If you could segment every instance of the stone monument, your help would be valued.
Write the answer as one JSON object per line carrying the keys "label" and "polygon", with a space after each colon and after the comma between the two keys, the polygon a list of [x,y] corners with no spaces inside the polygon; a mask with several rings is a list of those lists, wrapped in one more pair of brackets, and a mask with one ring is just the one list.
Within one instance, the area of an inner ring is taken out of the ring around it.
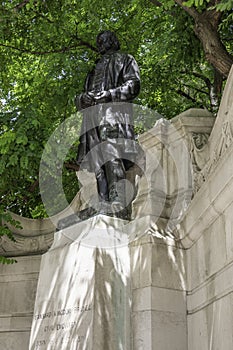
{"label": "stone monument", "polygon": [[[79,175],[85,179],[85,184],[69,207],[62,212],[44,220],[32,220],[15,216],[24,229],[10,227],[17,241],[13,243],[3,236],[1,240],[0,253],[17,259],[18,263],[11,266],[0,266],[0,344],[3,349],[17,350],[32,349],[70,349],[179,350],[216,349],[233,350],[232,330],[233,326],[232,308],[233,278],[233,221],[232,216],[233,202],[232,198],[233,184],[232,170],[233,140],[233,68],[229,75],[216,121],[209,112],[201,109],[191,109],[173,118],[170,124],[164,119],[158,120],[153,128],[142,134],[138,141],[146,153],[146,169],[136,184],[137,194],[132,203],[131,221],[103,214],[99,214],[55,232],[58,222],[69,215],[71,210],[76,213],[84,210],[91,199],[95,185],[90,183],[94,178],[87,178],[85,171]],[[191,165],[193,184],[183,174],[187,164]],[[185,161],[188,150],[189,162]]]}
{"label": "stone monument", "polygon": [[77,162],[81,170],[85,169],[95,174],[98,196],[97,200],[84,209],[59,221],[53,245],[42,259],[29,349],[74,349],[131,349],[130,312],[131,299],[130,288],[129,230],[135,234],[127,224],[131,214],[131,204],[133,196],[128,201],[126,185],[126,173],[134,164],[142,152],[140,147],[135,141],[134,135],[131,103],[140,91],[140,81],[137,63],[131,55],[119,52],[120,44],[115,34],[109,31],[104,31],[97,36],[97,47],[102,56],[87,77],[84,92],[77,96],[75,100],[78,110],[82,110],[83,116]]}

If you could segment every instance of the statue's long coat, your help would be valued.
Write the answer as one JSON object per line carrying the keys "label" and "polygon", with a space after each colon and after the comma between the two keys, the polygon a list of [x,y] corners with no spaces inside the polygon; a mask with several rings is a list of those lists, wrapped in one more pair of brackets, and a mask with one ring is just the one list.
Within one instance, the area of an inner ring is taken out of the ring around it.
{"label": "statue's long coat", "polygon": [[[103,164],[112,159],[117,158],[125,159],[124,163],[126,170],[135,162],[140,152],[140,148],[134,140],[133,119],[133,106],[130,102],[139,94],[140,88],[140,83],[139,70],[135,59],[130,55],[118,52],[105,53],[97,62],[95,67],[88,75],[85,84],[85,92],[92,92],[95,94],[102,91],[110,91],[112,100],[110,103],[98,104],[82,110],[83,116],[81,131],[80,142],[78,150],[77,161],[80,167],[92,172],[96,172]],[[76,103],[78,110],[82,109],[82,94],[76,97]]]}

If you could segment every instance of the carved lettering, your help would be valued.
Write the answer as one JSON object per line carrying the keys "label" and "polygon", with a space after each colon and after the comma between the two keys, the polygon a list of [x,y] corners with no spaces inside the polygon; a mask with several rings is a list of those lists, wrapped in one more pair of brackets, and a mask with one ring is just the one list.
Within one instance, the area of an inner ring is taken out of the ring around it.
{"label": "carved lettering", "polygon": [[79,305],[77,305],[72,308],[58,310],[48,311],[49,312],[34,315],[34,319],[35,321],[39,320],[43,320],[48,318],[60,316],[70,315],[74,313],[80,312],[86,312],[91,310],[91,305],[89,304],[85,304],[81,306]]}

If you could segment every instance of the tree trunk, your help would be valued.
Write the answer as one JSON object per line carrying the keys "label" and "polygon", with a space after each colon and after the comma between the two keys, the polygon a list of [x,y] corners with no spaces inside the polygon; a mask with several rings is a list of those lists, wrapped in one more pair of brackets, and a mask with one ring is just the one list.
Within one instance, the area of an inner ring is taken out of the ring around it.
{"label": "tree trunk", "polygon": [[217,71],[225,77],[227,77],[233,63],[233,58],[227,51],[225,47],[222,43],[216,28],[213,27],[209,22],[207,16],[204,14],[200,14],[195,20],[195,24],[194,29],[195,33],[201,42],[204,50],[207,61],[214,66]]}
{"label": "tree trunk", "polygon": [[228,53],[226,48],[223,44],[220,37],[218,32],[218,28],[221,18],[221,12],[207,8],[218,3],[220,0],[210,1],[206,10],[201,13],[194,7],[188,7],[182,4],[186,1],[180,0],[174,0],[177,4],[183,8],[190,16],[192,16],[195,22],[194,29],[195,33],[201,42],[204,50],[207,61],[225,78],[228,76],[230,70],[233,63],[233,57]]}
{"label": "tree trunk", "polygon": [[210,89],[210,99],[212,112],[216,115],[218,111],[221,99],[222,86],[223,82],[223,75],[217,71],[215,68],[214,71],[214,82]]}

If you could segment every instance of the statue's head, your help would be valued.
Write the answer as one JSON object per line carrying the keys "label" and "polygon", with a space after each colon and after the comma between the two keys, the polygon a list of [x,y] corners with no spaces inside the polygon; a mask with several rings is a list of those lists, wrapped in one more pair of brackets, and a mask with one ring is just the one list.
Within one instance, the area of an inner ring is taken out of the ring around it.
{"label": "statue's head", "polygon": [[102,54],[103,54],[110,50],[112,51],[116,51],[120,49],[120,44],[115,34],[109,30],[107,30],[98,34],[96,40],[98,51]]}

